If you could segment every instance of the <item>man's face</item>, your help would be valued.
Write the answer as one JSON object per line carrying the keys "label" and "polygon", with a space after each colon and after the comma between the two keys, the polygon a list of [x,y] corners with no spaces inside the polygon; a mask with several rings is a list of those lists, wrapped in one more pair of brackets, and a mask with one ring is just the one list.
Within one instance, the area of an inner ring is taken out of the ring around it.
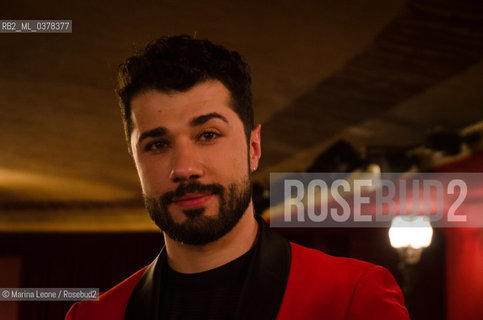
{"label": "man's face", "polygon": [[133,129],[130,140],[131,148],[140,179],[147,208],[156,224],[172,239],[189,244],[203,244],[216,240],[231,230],[247,210],[251,198],[250,181],[250,170],[256,169],[260,155],[260,126],[253,130],[248,144],[242,122],[230,106],[230,93],[220,81],[208,81],[196,85],[186,92],[175,92],[167,94],[152,89],[136,96],[131,102]]}

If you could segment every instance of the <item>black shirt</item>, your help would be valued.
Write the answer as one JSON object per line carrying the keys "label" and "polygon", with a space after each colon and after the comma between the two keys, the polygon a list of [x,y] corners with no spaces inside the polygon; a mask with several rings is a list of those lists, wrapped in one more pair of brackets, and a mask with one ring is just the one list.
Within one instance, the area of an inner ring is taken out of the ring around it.
{"label": "black shirt", "polygon": [[160,305],[161,314],[163,319],[179,320],[194,319],[208,319],[212,320],[221,319],[231,319],[234,317],[243,286],[247,273],[253,248],[240,257],[224,265],[214,269],[199,273],[191,274],[185,274],[174,271],[166,262],[162,270]]}

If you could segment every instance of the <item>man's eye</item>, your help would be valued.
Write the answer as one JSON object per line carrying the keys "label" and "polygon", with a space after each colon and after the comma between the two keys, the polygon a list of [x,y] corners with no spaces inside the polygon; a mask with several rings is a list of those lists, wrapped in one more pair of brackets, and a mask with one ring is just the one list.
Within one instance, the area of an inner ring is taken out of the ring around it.
{"label": "man's eye", "polygon": [[149,143],[148,143],[145,148],[146,151],[162,151],[168,148],[169,144],[165,141],[154,141]]}
{"label": "man's eye", "polygon": [[217,133],[212,131],[208,131],[201,133],[199,136],[199,140],[203,142],[208,142],[212,141],[221,135]]}

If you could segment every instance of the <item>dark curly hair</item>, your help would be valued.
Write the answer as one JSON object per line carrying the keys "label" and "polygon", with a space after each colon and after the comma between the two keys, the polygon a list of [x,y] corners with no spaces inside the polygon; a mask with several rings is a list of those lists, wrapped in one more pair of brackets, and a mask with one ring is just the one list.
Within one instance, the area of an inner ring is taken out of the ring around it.
{"label": "dark curly hair", "polygon": [[237,52],[228,50],[207,40],[194,39],[186,35],[169,37],[161,37],[149,43],[140,53],[129,58],[119,66],[118,83],[117,93],[120,98],[120,103],[126,137],[129,142],[133,127],[131,115],[131,100],[138,94],[151,89],[166,93],[187,91],[195,85],[208,80],[218,80],[228,89],[231,95],[231,106],[238,115],[244,126],[245,133],[248,141],[251,132],[254,127],[254,118],[252,105],[251,78],[248,66]]}

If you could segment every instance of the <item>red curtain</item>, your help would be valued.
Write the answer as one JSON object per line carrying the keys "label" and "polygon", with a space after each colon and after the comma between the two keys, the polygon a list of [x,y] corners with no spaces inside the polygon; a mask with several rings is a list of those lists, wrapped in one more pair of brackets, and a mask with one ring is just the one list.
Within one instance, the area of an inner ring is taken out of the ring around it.
{"label": "red curtain", "polygon": [[[444,230],[446,237],[446,272],[447,304],[447,320],[479,320],[483,319],[483,228],[449,228]],[[478,153],[459,161],[437,168],[436,172],[483,172],[483,153]]]}

